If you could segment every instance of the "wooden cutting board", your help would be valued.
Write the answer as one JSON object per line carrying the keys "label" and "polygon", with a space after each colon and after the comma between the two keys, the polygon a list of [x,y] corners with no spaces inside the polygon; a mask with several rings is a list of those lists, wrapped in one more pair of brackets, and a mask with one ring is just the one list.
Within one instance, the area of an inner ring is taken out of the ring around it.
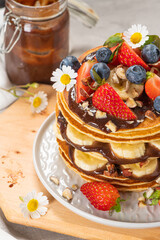
{"label": "wooden cutting board", "polygon": [[[97,240],[129,240],[127,239],[136,240],[144,239],[147,240],[156,240],[160,239],[160,228],[140,230],[124,229],[109,227],[92,222],[75,214],[63,206],[52,197],[45,189],[39,180],[34,169],[32,153],[33,142],[36,134],[43,121],[54,111],[55,103],[55,93],[50,85],[42,85],[34,91],[44,90],[48,94],[49,104],[45,112],[40,114],[32,114],[30,108],[30,103],[24,99],[20,99],[12,105],[0,115],[0,206],[8,221],[28,226],[37,227],[43,229],[70,235],[84,239]],[[24,196],[34,189],[38,192],[42,191],[46,195],[48,196],[50,202],[48,211],[46,215],[36,220],[24,218],[19,207],[20,201],[18,196]]]}

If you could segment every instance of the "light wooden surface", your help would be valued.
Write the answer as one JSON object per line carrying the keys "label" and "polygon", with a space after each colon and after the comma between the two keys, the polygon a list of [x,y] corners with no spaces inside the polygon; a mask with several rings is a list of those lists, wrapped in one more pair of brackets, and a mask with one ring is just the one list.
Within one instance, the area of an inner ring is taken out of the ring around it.
{"label": "light wooden surface", "polygon": [[[43,90],[48,94],[49,100],[49,104],[45,112],[41,114],[37,114],[33,115],[30,110],[30,105],[25,99],[20,99],[0,115],[0,206],[9,222],[35,227],[70,235],[84,239],[97,240],[129,240],[127,239],[138,240],[142,239],[147,240],[156,240],[160,239],[160,228],[137,230],[113,228],[98,224],[85,219],[71,212],[54,199],[45,189],[39,180],[35,172],[33,164],[32,151],[33,143],[36,133],[43,122],[55,108],[55,93],[51,87],[46,85],[41,85],[39,89],[35,91]],[[46,215],[37,220],[27,219],[24,218],[19,207],[20,201],[18,196],[24,196],[34,189],[38,192],[41,191],[48,196],[50,202],[48,211]]]}

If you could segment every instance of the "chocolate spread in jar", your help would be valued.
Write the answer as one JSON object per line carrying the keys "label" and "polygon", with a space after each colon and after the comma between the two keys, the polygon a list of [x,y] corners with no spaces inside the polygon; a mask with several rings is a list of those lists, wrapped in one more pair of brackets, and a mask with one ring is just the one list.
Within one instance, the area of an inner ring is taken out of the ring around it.
{"label": "chocolate spread in jar", "polygon": [[[68,55],[69,41],[69,16],[67,8],[65,6],[61,6],[65,9],[62,12],[59,1],[55,1],[55,3],[42,7],[28,6],[20,4],[15,1],[11,0],[6,0],[6,12],[11,10],[16,16],[21,18],[20,23],[22,26],[22,32],[18,41],[11,51],[11,52],[5,54],[6,68],[7,73],[11,81],[15,84],[25,84],[33,82],[50,83],[50,79],[52,75],[53,70],[57,68],[62,59]],[[9,24],[5,36],[5,42],[7,46],[14,33],[15,29],[14,24]],[[62,4],[64,4],[66,0],[61,0]]]}

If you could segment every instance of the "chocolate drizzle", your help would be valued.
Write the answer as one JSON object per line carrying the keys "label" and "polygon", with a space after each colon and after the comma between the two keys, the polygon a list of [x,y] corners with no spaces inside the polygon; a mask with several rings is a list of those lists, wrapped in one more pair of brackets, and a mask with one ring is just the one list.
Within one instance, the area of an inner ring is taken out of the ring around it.
{"label": "chocolate drizzle", "polygon": [[[152,111],[157,116],[159,116],[160,114],[155,111],[153,106],[153,102],[144,92],[138,99],[138,100],[143,102],[143,106],[141,108],[137,107],[131,110],[136,114],[137,118],[138,119],[131,121],[127,121],[120,119],[114,117],[109,114],[106,114],[106,117],[102,119],[97,119],[95,116],[97,110],[92,104],[92,99],[90,96],[87,100],[85,100],[89,102],[88,109],[83,109],[81,105],[81,104],[76,103],[76,94],[74,86],[69,92],[68,99],[68,103],[70,110],[76,114],[82,121],[89,125],[99,129],[107,133],[112,132],[104,125],[110,120],[116,125],[117,129],[117,130],[122,129],[131,129],[137,127],[145,118],[145,112],[148,110]],[[92,113],[93,116],[89,115],[88,110]]]}

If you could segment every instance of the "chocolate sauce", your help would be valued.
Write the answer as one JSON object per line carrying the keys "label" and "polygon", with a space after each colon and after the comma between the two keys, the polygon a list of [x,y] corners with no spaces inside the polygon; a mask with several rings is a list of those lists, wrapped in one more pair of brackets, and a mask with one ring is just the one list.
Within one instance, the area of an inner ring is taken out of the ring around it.
{"label": "chocolate sauce", "polygon": [[[136,114],[137,118],[137,119],[132,121],[128,121],[120,119],[117,118],[109,114],[105,114],[107,115],[105,118],[101,119],[97,119],[95,116],[97,109],[93,106],[92,101],[92,97],[90,97],[86,100],[89,104],[87,109],[86,110],[82,108],[81,104],[76,103],[76,94],[74,86],[69,92],[68,97],[68,103],[70,110],[74,113],[84,122],[89,125],[99,129],[104,132],[108,133],[112,131],[105,126],[110,119],[117,127],[117,130],[122,129],[131,129],[137,127],[145,118],[145,112],[148,110],[152,111],[157,116],[159,116],[160,114],[155,111],[153,105],[153,101],[144,93],[136,100],[143,101],[143,105],[140,109],[138,106],[131,110]],[[93,114],[93,116],[89,115],[88,110]]]}
{"label": "chocolate sauce", "polygon": [[63,138],[68,144],[79,150],[83,152],[97,152],[103,155],[103,157],[107,159],[110,163],[117,164],[130,164],[134,163],[143,162],[147,160],[148,158],[153,157],[160,157],[160,152],[157,148],[153,146],[148,143],[145,143],[145,148],[146,150],[143,156],[139,157],[141,158],[127,159],[121,158],[115,155],[111,148],[110,144],[108,143],[104,143],[96,141],[91,145],[79,145],[74,143],[68,138],[66,133],[67,125],[68,123],[60,111],[58,118],[58,122],[60,125],[60,131]]}
{"label": "chocolate sauce", "polygon": [[[106,166],[103,166],[102,168],[94,170],[95,171],[86,171],[80,168],[75,164],[74,155],[75,148],[70,145],[68,145],[69,151],[69,156],[71,160],[73,165],[81,172],[87,174],[87,175],[96,176],[96,178],[104,179],[102,178],[104,177],[99,175],[104,175],[105,169],[106,171]],[[133,180],[139,182],[143,181],[144,182],[149,182],[155,180],[160,174],[160,158],[158,158],[158,162],[157,167],[153,173],[140,177],[138,177],[133,174],[131,176],[127,177],[129,180]],[[115,168],[117,173],[117,177],[120,178],[124,179],[123,173],[122,169],[123,170],[120,165],[115,165]],[[127,182],[128,180],[124,181],[122,182]]]}

